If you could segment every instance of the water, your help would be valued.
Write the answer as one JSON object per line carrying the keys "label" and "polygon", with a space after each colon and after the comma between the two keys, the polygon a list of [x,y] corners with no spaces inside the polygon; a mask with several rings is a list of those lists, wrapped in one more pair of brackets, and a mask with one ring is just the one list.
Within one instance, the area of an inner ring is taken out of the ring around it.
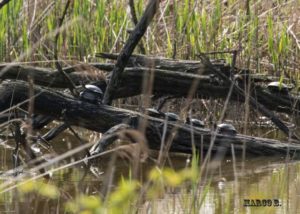
{"label": "water", "polygon": [[[260,157],[243,160],[239,159],[233,162],[232,157],[228,157],[220,162],[212,161],[202,177],[201,182],[196,192],[186,189],[169,189],[161,198],[150,201],[144,201],[139,208],[140,213],[255,213],[300,213],[299,201],[300,193],[300,161],[286,161],[285,157]],[[82,163],[71,166],[53,173],[50,183],[55,185],[59,188],[60,194],[59,198],[53,199],[43,197],[36,193],[22,194],[15,189],[2,194],[0,206],[0,213],[61,213],[65,211],[63,204],[79,195],[84,194],[99,196],[113,190],[121,177],[127,178],[132,170],[132,164],[124,155],[113,162],[111,160],[114,154],[110,153],[98,159],[89,167]],[[52,142],[53,148],[47,152],[52,158],[80,145],[79,141],[69,133],[66,133]],[[1,172],[7,171],[12,168],[12,149],[14,145],[13,140],[6,143],[2,142],[0,147],[1,163]],[[142,164],[136,178],[142,183],[146,183],[150,169],[154,168],[157,155],[154,151],[148,160]],[[167,166],[179,170],[188,166],[190,162],[190,155],[172,154],[167,162]],[[62,166],[85,156],[85,152],[84,151],[52,165],[51,168]],[[8,175],[3,175],[0,177],[3,183],[11,180],[14,176]],[[194,200],[196,204],[203,200],[201,207],[192,207],[190,202]],[[250,203],[262,206],[246,206],[246,200],[250,200]],[[202,195],[209,182],[210,184],[207,194]],[[269,203],[271,199],[272,206],[263,206],[264,201]],[[274,206],[274,202],[279,202],[281,206]],[[47,151],[41,148],[42,153]],[[29,176],[39,175],[34,173]]]}

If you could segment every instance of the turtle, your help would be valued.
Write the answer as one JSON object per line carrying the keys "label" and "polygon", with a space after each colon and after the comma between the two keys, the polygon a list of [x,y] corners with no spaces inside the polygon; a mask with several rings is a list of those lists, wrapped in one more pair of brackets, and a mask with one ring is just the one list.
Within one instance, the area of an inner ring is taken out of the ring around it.
{"label": "turtle", "polygon": [[165,116],[163,112],[161,112],[154,108],[147,108],[146,110],[146,114],[150,116],[150,117],[163,118],[165,117],[163,116]]}
{"label": "turtle", "polygon": [[217,126],[218,130],[218,133],[223,134],[232,135],[236,135],[237,133],[237,131],[233,125],[228,123],[222,123]]}
{"label": "turtle", "polygon": [[198,119],[192,118],[187,117],[186,122],[186,124],[191,125],[194,127],[204,128],[205,125],[204,122]]}
{"label": "turtle", "polygon": [[103,97],[103,93],[101,89],[95,85],[89,84],[88,84],[84,86],[84,90],[79,95],[81,100],[85,101],[90,103],[97,104],[101,103]]}
{"label": "turtle", "polygon": [[286,84],[279,82],[272,82],[267,85],[267,89],[272,93],[278,93],[276,94],[280,93],[278,94],[288,95],[290,90],[294,87],[289,86]]}
{"label": "turtle", "polygon": [[179,116],[176,114],[171,112],[167,112],[164,114],[167,120],[170,121],[178,121],[179,120]]}

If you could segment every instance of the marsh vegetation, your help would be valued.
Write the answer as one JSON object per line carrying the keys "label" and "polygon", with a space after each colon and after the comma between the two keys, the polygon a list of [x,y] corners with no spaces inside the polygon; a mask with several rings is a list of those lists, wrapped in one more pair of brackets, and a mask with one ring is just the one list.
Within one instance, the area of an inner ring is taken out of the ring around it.
{"label": "marsh vegetation", "polygon": [[[34,213],[296,213],[299,209],[299,181],[300,134],[299,123],[300,4],[298,0],[245,1],[239,0],[161,0],[123,0],[0,0],[0,132],[0,193],[0,212]],[[245,200],[250,200],[253,206],[245,206]],[[259,204],[264,200],[273,204]]]}

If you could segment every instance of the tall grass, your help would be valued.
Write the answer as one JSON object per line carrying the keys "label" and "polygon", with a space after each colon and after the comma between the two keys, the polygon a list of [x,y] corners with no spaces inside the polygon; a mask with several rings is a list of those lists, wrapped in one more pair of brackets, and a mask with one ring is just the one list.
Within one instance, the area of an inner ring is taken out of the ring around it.
{"label": "tall grass", "polygon": [[[240,49],[240,57],[238,63],[241,67],[250,67],[256,69],[258,64],[262,72],[267,71],[281,76],[284,72],[294,75],[293,69],[295,64],[299,64],[299,57],[296,41],[288,32],[289,27],[298,35],[295,19],[299,14],[296,9],[297,1],[272,1],[268,3],[264,1],[254,2],[247,6],[240,0],[223,1],[219,0],[209,1],[198,1],[194,0],[174,1],[169,0],[162,2],[160,12],[143,40],[146,44],[148,54],[157,54],[171,57],[173,52],[173,42],[176,38],[176,57],[181,58],[194,58],[197,53],[202,52],[221,51],[235,49]],[[73,20],[72,24],[64,29],[59,41],[60,59],[74,59],[83,60],[86,56],[91,56],[96,52],[118,52],[128,37],[127,29],[134,27],[129,18],[126,1],[74,1],[74,2],[68,14],[66,22]],[[43,35],[54,31],[58,19],[61,15],[61,7],[66,1],[62,0],[55,2],[55,7],[44,11],[48,5],[40,2],[36,7],[35,32],[31,28],[26,6],[21,0],[16,0],[4,7],[0,12],[0,61],[14,60],[35,42],[31,34],[38,32]],[[39,60],[47,58],[52,59],[53,37],[41,42],[34,54],[37,58],[29,57],[25,60]],[[140,0],[135,2],[138,16],[140,18],[146,1]],[[175,17],[171,14],[176,14],[176,25],[172,24]],[[226,55],[220,56],[230,60],[230,56]],[[32,11],[33,5],[28,6]],[[172,33],[175,29],[176,35]],[[250,9],[250,13],[246,10]]]}

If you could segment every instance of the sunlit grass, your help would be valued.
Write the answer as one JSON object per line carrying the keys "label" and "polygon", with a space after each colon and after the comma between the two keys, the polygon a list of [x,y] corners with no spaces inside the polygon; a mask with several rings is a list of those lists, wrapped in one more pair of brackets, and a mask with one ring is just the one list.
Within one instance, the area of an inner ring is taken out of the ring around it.
{"label": "sunlit grass", "polygon": [[[297,1],[272,1],[272,4],[261,1],[250,4],[250,14],[247,14],[247,7],[244,2],[239,0],[223,1],[219,0],[209,1],[167,1],[162,3],[160,12],[157,16],[143,40],[146,44],[148,54],[157,54],[169,57],[173,55],[173,44],[176,39],[176,58],[195,58],[197,53],[202,52],[220,51],[236,49],[240,49],[238,66],[252,68],[259,72],[267,71],[281,76],[285,71],[293,76],[293,65],[299,63],[298,51],[296,42],[288,32],[289,26],[292,30],[296,30],[292,17],[299,15],[296,9]],[[59,41],[60,59],[77,59],[82,60],[88,55],[92,56],[96,52],[119,52],[128,37],[127,29],[132,28],[133,24],[131,23],[126,1],[74,1],[70,8],[65,21],[78,20],[62,32]],[[30,28],[32,20],[26,16],[28,8],[24,8],[25,4],[20,0],[16,0],[4,7],[0,12],[0,57],[2,61],[11,60],[16,60],[20,54],[33,45],[35,33],[46,34],[54,31],[62,12],[61,7],[67,2],[63,0],[56,2],[54,7],[49,7],[45,12],[47,5],[37,4],[36,17],[33,21],[35,28]],[[53,39],[49,38],[42,43],[32,56],[28,56],[26,60],[52,58]],[[138,17],[140,17],[144,9],[145,1],[140,0],[135,2]],[[232,57],[228,54],[218,55],[230,61]],[[176,16],[175,26],[173,23]],[[295,32],[297,36],[300,32]]]}

